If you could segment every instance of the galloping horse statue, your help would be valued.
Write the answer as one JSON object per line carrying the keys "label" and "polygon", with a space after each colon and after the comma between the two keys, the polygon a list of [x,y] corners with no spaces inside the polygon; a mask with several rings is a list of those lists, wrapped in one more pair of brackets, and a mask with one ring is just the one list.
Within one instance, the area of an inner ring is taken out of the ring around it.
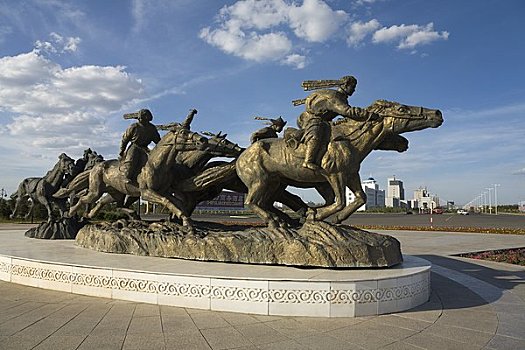
{"label": "galloping horse statue", "polygon": [[52,170],[48,171],[44,177],[38,177],[26,178],[20,183],[16,192],[11,195],[11,199],[15,201],[15,207],[13,212],[9,217],[14,218],[20,214],[20,207],[22,202],[27,199],[30,199],[29,209],[24,218],[28,218],[32,213],[36,201],[44,205],[48,214],[48,222],[51,222],[53,218],[52,213],[53,206],[58,207],[62,218],[66,210],[66,200],[53,198],[52,195],[61,187],[66,175],[70,175],[73,173],[75,161],[64,153],[59,156],[59,160],[55,165]]}
{"label": "galloping horse statue", "polygon": [[[98,164],[89,172],[89,187],[88,193],[80,198],[77,204],[71,207],[69,215],[74,215],[80,208],[82,204],[95,202],[100,199],[96,206],[86,216],[91,219],[104,205],[113,202],[117,202],[117,206],[124,207],[140,197],[148,201],[160,204],[168,208],[173,215],[182,221],[184,226],[192,228],[192,224],[185,209],[184,196],[172,185],[175,180],[185,176],[191,176],[193,168],[205,164],[212,156],[237,156],[242,150],[236,145],[225,139],[225,135],[218,135],[209,139],[177,125],[164,135],[157,145],[151,150],[146,164],[138,176],[138,187],[133,184],[126,183],[118,168],[119,164],[117,160],[109,160]],[[72,188],[69,190],[79,190],[79,188]],[[105,197],[101,198],[104,193],[107,193]],[[129,199],[124,203],[127,195]]]}
{"label": "galloping horse statue", "polygon": [[[308,220],[320,221],[335,214],[335,223],[341,223],[366,202],[366,195],[362,188],[359,174],[360,164],[371,151],[380,147],[384,140],[400,140],[395,136],[403,133],[441,126],[443,119],[439,110],[404,105],[379,99],[366,109],[381,116],[380,120],[360,122],[350,119],[343,119],[332,123],[332,137],[321,163],[322,171],[317,171],[302,167],[304,159],[304,145],[299,143],[296,150],[289,146],[294,143],[286,139],[266,139],[256,142],[245,150],[238,158],[236,168],[238,176],[248,188],[246,203],[269,227],[278,227],[286,225],[273,207],[273,199],[278,191],[282,191],[288,185],[305,188],[314,187],[328,183],[330,191],[335,199],[322,207],[309,209]],[[355,199],[347,205],[345,198],[346,186],[354,193]]]}

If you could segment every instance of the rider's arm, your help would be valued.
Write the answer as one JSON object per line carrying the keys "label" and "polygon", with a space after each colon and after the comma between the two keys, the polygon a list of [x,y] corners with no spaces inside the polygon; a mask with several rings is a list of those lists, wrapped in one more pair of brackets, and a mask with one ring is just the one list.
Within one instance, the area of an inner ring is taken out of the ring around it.
{"label": "rider's arm", "polygon": [[119,156],[122,157],[124,156],[128,143],[131,141],[135,127],[135,125],[131,125],[125,132],[122,137],[120,148]]}
{"label": "rider's arm", "polygon": [[160,141],[161,137],[156,127],[153,127],[153,136],[152,141],[156,144]]}
{"label": "rider's arm", "polygon": [[339,100],[331,100],[331,110],[344,117],[349,118],[360,121],[365,121],[371,119],[375,119],[376,115],[374,113],[370,112],[365,109],[357,107],[353,107],[349,105],[343,101]]}

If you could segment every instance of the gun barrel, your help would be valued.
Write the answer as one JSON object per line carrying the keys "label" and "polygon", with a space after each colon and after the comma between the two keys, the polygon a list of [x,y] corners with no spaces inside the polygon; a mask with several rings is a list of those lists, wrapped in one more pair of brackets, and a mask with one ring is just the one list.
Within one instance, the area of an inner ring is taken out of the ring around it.
{"label": "gun barrel", "polygon": [[307,80],[302,82],[302,86],[305,91],[327,88],[338,86],[341,84],[341,80]]}
{"label": "gun barrel", "polygon": [[127,120],[130,119],[138,119],[139,113],[137,112],[133,112],[135,113],[127,113],[123,115],[123,118]]}
{"label": "gun barrel", "polygon": [[292,100],[292,104],[295,106],[299,106],[300,105],[305,104],[306,100],[307,99],[295,99],[297,100]]}

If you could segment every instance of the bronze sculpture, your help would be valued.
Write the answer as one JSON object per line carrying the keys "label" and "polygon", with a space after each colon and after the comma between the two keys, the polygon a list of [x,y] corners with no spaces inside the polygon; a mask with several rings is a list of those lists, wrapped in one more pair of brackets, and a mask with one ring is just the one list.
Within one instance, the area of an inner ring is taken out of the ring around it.
{"label": "bronze sculpture", "polygon": [[[352,76],[346,76],[338,80],[305,81],[302,85],[305,91],[313,90],[317,90],[308,96],[304,101],[305,107],[305,111],[298,116],[297,124],[304,132],[301,141],[306,144],[305,157],[302,166],[314,170],[318,170],[320,165],[320,161],[326,151],[330,136],[330,126],[329,122],[338,116],[354,119],[360,121],[370,120],[378,118],[377,114],[357,107],[351,107],[348,103],[347,99],[354,93],[357,83],[357,79]],[[329,87],[337,87],[337,90],[325,89]],[[299,105],[296,100],[294,105]]]}
{"label": "bronze sculpture", "polygon": [[53,195],[62,185],[66,177],[64,176],[73,174],[75,161],[64,153],[59,156],[59,160],[55,165],[52,170],[48,171],[44,177],[38,177],[26,178],[20,183],[16,192],[11,195],[11,199],[15,201],[15,207],[10,217],[14,218],[19,215],[20,207],[23,200],[30,199],[29,209],[25,216],[27,219],[31,214],[36,201],[44,205],[48,214],[48,222],[52,221],[53,217],[53,206],[58,207],[61,218],[66,210],[66,200],[54,198]]}
{"label": "bronze sculpture", "polygon": [[160,141],[160,136],[156,127],[150,122],[154,119],[151,113],[148,109],[142,109],[138,112],[123,115],[125,119],[132,119],[136,118],[139,121],[129,126],[122,137],[120,147],[119,160],[120,164],[119,166],[126,183],[132,184],[136,184],[136,178],[138,174],[147,161],[149,152],[148,145],[152,142],[156,144]]}
{"label": "bronze sculpture", "polygon": [[[175,122],[162,125],[153,125],[151,112],[143,110],[125,115],[126,119],[138,118],[138,122],[129,127],[122,139],[119,158],[96,163],[90,170],[86,168],[53,195],[59,198],[78,193],[78,202],[71,200],[69,214],[73,222],[84,205],[95,204],[84,215],[90,219],[106,204],[116,202],[119,209],[129,215],[132,219],[103,224],[89,224],[80,229],[77,241],[79,245],[107,251],[208,260],[317,266],[392,266],[402,261],[399,243],[394,238],[356,229],[341,223],[366,202],[366,195],[361,186],[359,171],[361,162],[372,150],[393,150],[404,153],[408,148],[408,141],[402,133],[441,126],[443,119],[439,110],[404,105],[379,99],[367,108],[349,106],[347,98],[355,91],[357,80],[350,75],[337,80],[304,81],[303,88],[308,91],[316,90],[304,99],[293,101],[295,105],[305,104],[305,110],[298,118],[299,129],[287,128],[282,138],[278,135],[287,123],[280,117],[275,119],[256,117],[270,125],[251,134],[251,145],[245,150],[227,139],[225,134],[203,133],[206,137],[190,130],[191,123],[197,111],[193,109],[182,123]],[[267,224],[263,229],[246,227],[238,231],[227,226],[192,222],[191,216],[199,201],[211,199],[224,188],[247,193],[245,204]],[[130,207],[139,198],[166,207],[171,215],[171,221],[150,223],[140,219]],[[287,191],[288,186],[316,189],[326,202],[322,207],[311,208],[298,196]],[[273,205],[277,200],[299,213],[303,220],[294,219]],[[347,187],[356,195],[352,203],[346,203],[345,192]],[[230,157],[233,161],[213,160],[214,157]],[[330,217],[335,225],[322,222]],[[78,169],[86,162],[83,158],[78,164]],[[155,145],[151,150],[147,147],[152,141]],[[162,138],[158,130],[166,131]]]}
{"label": "bronze sculpture", "polygon": [[[285,225],[279,215],[274,214],[273,199],[275,191],[285,185],[292,185],[298,187],[315,187],[316,184],[328,182],[335,196],[334,203],[316,209],[310,208],[308,216],[309,220],[320,221],[335,213],[335,222],[340,223],[366,202],[366,196],[361,186],[359,171],[362,160],[389,135],[398,135],[405,132],[440,126],[443,121],[440,110],[409,106],[383,100],[379,100],[367,108],[366,112],[381,115],[378,119],[371,121],[356,121],[352,119],[345,119],[331,124],[332,136],[322,160],[321,169],[314,170],[302,166],[309,148],[300,142],[297,149],[290,148],[285,139],[266,139],[252,145],[240,155],[237,161],[237,173],[248,189],[246,204],[270,227],[280,227]],[[355,200],[347,206],[345,202],[344,191],[347,186],[355,195]]]}

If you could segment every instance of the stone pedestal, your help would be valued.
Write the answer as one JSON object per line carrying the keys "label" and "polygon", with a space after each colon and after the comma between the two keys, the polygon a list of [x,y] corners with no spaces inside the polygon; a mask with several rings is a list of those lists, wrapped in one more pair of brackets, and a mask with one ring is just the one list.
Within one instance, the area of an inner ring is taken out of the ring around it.
{"label": "stone pedestal", "polygon": [[196,232],[190,233],[182,227],[173,223],[150,223],[139,221],[121,221],[117,222],[87,225],[79,231],[76,241],[79,246],[105,252],[211,261],[258,264],[345,268],[352,267],[388,267],[401,263],[402,259],[399,241],[392,237],[362,230],[344,225],[333,225],[323,222],[308,222],[299,228],[279,229],[271,229],[263,227],[235,226],[207,223],[196,223]]}

